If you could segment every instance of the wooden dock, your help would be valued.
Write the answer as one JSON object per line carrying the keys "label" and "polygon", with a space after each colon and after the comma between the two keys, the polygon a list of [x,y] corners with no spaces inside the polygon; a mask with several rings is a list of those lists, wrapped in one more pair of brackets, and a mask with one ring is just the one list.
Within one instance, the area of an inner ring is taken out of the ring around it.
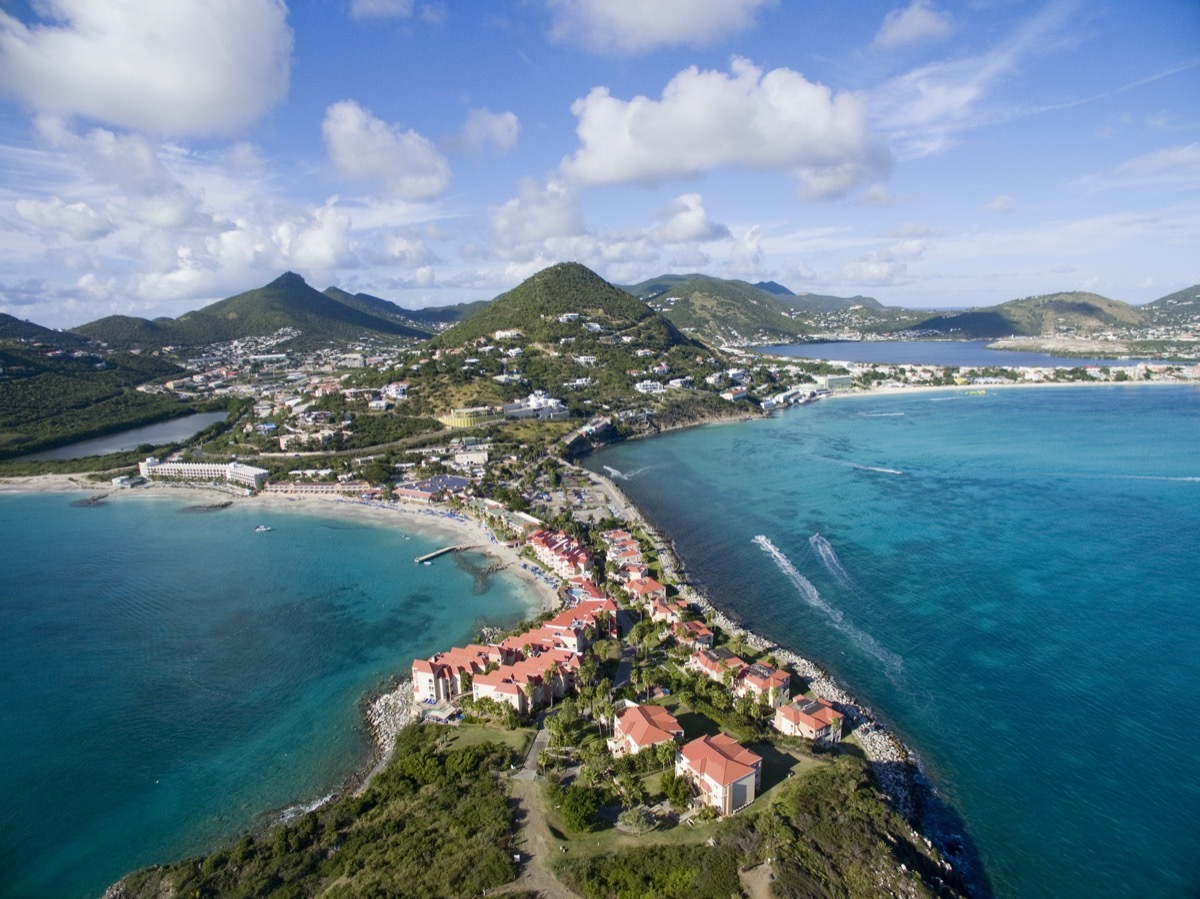
{"label": "wooden dock", "polygon": [[433,560],[433,559],[445,554],[473,548],[473,545],[451,545],[434,551],[425,555],[416,558],[414,563],[421,564]]}

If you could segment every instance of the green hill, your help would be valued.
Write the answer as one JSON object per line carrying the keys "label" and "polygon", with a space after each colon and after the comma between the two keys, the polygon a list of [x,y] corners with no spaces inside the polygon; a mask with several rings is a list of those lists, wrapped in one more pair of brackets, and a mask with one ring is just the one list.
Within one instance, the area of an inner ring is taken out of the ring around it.
{"label": "green hill", "polygon": [[410,336],[421,339],[427,339],[433,335],[433,331],[425,327],[407,310],[390,301],[364,293],[352,294],[335,286],[329,286],[322,294],[349,308],[357,310],[365,314],[390,321],[411,332]]}
{"label": "green hill", "polygon": [[582,349],[596,342],[619,343],[658,350],[690,342],[669,322],[631,295],[605,281],[585,267],[576,263],[561,263],[537,273],[512,290],[499,296],[477,312],[434,338],[433,345],[443,347],[462,346],[481,339],[492,339],[496,332],[519,331],[527,341],[554,345],[573,338]]}
{"label": "green hill", "polygon": [[169,345],[196,347],[218,342],[270,335],[285,327],[301,332],[291,346],[312,346],[334,341],[354,340],[365,335],[423,339],[428,333],[368,310],[369,304],[357,301],[352,306],[311,288],[300,275],[288,272],[265,286],[242,293],[173,319],[161,318],[151,321],[123,316],[111,316],[73,329],[76,334],[100,340],[117,347],[151,347]]}
{"label": "green hill", "polygon": [[1200,285],[1194,285],[1188,288],[1168,295],[1139,307],[1154,325],[1175,325],[1200,324]]}
{"label": "green hill", "polygon": [[793,311],[801,313],[824,312],[833,312],[854,309],[881,311],[887,308],[873,298],[859,295],[850,298],[828,295],[823,295],[808,293],[802,293],[780,297]]}
{"label": "green hill", "polygon": [[43,345],[61,348],[78,347],[87,343],[84,339],[68,331],[56,331],[4,313],[0,313],[0,346],[15,344]]}
{"label": "green hill", "polygon": [[1148,323],[1148,316],[1130,305],[1085,292],[1065,292],[1015,300],[992,307],[930,317],[913,327],[939,331],[950,336],[968,338],[998,338],[1010,336],[1049,336],[1066,333],[1085,334],[1117,328],[1138,327]]}
{"label": "green hill", "polygon": [[713,345],[738,345],[789,342],[804,333],[804,328],[786,314],[788,297],[778,297],[744,281],[727,280],[700,275],[692,275],[682,279],[678,276],[665,276],[627,288],[631,292],[643,297],[651,308],[659,312],[682,331]]}

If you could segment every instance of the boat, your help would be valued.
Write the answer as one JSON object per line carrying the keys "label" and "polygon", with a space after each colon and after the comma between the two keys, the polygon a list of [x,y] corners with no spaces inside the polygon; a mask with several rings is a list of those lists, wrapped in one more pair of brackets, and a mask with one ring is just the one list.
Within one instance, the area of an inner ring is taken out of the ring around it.
{"label": "boat", "polygon": [[272,527],[260,524],[254,529],[256,533],[262,533],[272,531]]}

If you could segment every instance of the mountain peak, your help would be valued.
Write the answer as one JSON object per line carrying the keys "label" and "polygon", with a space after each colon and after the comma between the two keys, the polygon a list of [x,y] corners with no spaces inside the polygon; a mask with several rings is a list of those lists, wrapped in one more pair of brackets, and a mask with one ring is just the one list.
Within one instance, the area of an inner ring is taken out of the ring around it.
{"label": "mountain peak", "polygon": [[293,288],[303,286],[307,286],[305,279],[300,275],[291,271],[287,271],[266,286],[272,288]]}

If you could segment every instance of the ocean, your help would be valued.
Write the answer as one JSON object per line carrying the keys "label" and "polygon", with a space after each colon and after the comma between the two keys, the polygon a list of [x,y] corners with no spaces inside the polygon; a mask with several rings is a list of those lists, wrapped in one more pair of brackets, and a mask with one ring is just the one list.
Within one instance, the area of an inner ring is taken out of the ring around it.
{"label": "ocean", "polygon": [[[365,695],[408,673],[412,659],[469,640],[483,623],[510,626],[535,611],[529,590],[510,574],[477,579],[484,557],[459,553],[423,567],[412,560],[442,544],[414,532],[294,510],[233,507],[204,512],[190,499],[167,495],[123,497],[90,507],[74,506],[79,494],[0,494],[0,795],[0,895],[7,897],[96,897],[130,869],[209,851],[293,808],[325,798],[371,758],[359,704]],[[260,522],[273,530],[255,534]]]}
{"label": "ocean", "polygon": [[937,822],[946,833],[962,828],[981,863],[987,889],[999,897],[1195,897],[1200,885],[1200,771],[1195,762],[1196,695],[1200,690],[1200,389],[1183,386],[1107,386],[930,392],[838,398],[784,411],[767,420],[696,428],[602,450],[586,463],[615,480],[674,544],[691,578],[721,608],[759,633],[824,665],[914,749],[948,811]]}

